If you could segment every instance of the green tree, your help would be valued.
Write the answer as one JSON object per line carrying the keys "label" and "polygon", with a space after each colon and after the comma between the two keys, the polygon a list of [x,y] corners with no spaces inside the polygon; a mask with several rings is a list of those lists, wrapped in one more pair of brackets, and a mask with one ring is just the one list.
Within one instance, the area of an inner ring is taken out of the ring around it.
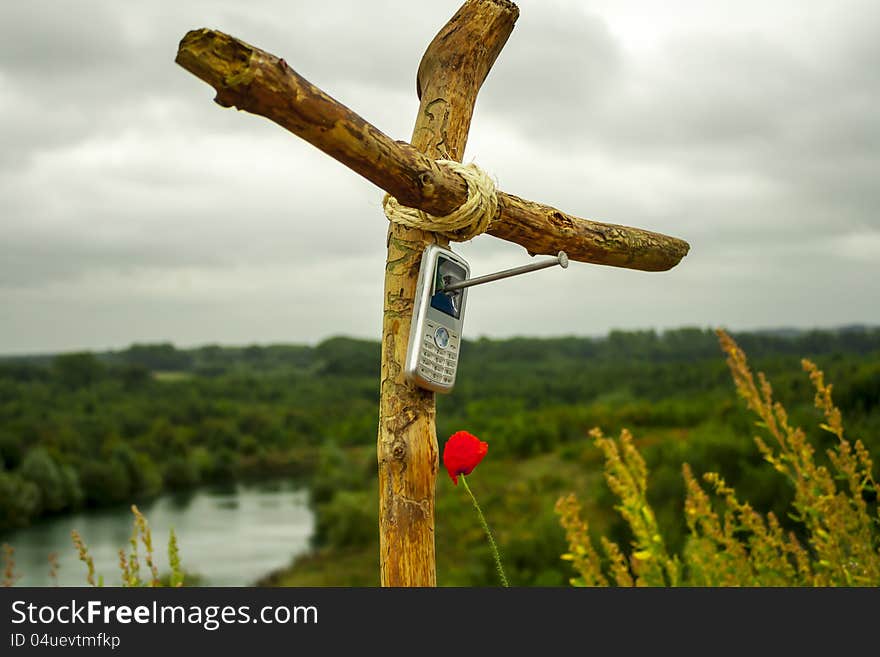
{"label": "green tree", "polygon": [[200,476],[199,465],[193,457],[189,454],[182,456],[176,456],[172,458],[166,463],[163,475],[164,485],[170,489],[186,489],[200,484]]}
{"label": "green tree", "polygon": [[129,500],[131,488],[126,465],[117,460],[111,459],[106,461],[87,461],[79,468],[80,479],[87,504],[95,506],[100,506]]}
{"label": "green tree", "polygon": [[344,337],[335,337],[324,341],[315,348],[320,364],[320,373],[332,375],[351,375],[378,376],[380,369],[380,361],[381,355],[378,342],[362,340]]}
{"label": "green tree", "polygon": [[30,450],[25,457],[19,470],[20,476],[35,485],[40,492],[39,512],[54,513],[59,511],[70,505],[69,494],[69,482],[65,481],[61,469],[44,448],[36,448]]}
{"label": "green tree", "polygon": [[14,473],[0,472],[0,531],[27,525],[39,512],[40,500],[40,492],[37,486]]}
{"label": "green tree", "polygon": [[105,369],[93,354],[87,352],[60,355],[55,358],[52,365],[55,378],[64,385],[71,388],[79,388],[93,385],[104,377]]}

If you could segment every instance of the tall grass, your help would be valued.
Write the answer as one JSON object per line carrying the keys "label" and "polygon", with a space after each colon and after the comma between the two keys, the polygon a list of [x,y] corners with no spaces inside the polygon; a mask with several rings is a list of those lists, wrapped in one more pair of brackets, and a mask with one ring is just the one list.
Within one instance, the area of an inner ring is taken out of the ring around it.
{"label": "tall grass", "polygon": [[[118,550],[121,587],[157,587],[164,586],[179,587],[184,585],[185,573],[182,567],[176,535],[172,527],[169,534],[168,552],[170,571],[166,578],[160,578],[155,562],[151,531],[148,521],[135,504],[130,507],[134,516],[132,534],[129,540],[129,553],[123,547]],[[71,535],[72,542],[80,560],[86,565],[86,582],[91,586],[99,587],[104,586],[105,582],[103,575],[97,573],[94,562],[86,543],[78,531],[72,530]],[[14,548],[4,543],[2,547],[3,557],[2,580],[3,586],[13,586],[20,577],[15,568]],[[59,565],[57,553],[53,552],[48,555],[49,577],[54,586],[58,586],[58,573]],[[139,545],[143,546],[147,577],[142,580]]]}
{"label": "tall grass", "polygon": [[825,418],[819,427],[837,438],[834,446],[826,451],[827,461],[821,460],[802,429],[790,425],[785,407],[774,401],[772,387],[762,372],[754,377],[742,349],[721,329],[718,336],[739,395],[756,415],[764,436],[755,436],[755,444],[767,463],[795,489],[789,517],[795,528],[786,528],[772,512],[762,513],[755,509],[715,471],[697,477],[686,462],[681,466],[685,485],[684,513],[689,535],[680,554],[669,554],[647,497],[648,471],[644,460],[626,429],[617,440],[606,437],[596,428],[590,434],[605,458],[604,475],[618,502],[615,507],[631,529],[632,539],[628,551],[603,536],[595,548],[579,502],[573,494],[560,498],[556,506],[570,549],[562,558],[571,562],[576,575],[571,582],[583,586],[880,586],[880,518],[877,507],[880,489],[873,475],[873,463],[863,442],[846,438],[841,413],[832,400],[832,386],[825,383],[823,373],[811,362],[803,359],[802,366],[815,388],[814,404]]}

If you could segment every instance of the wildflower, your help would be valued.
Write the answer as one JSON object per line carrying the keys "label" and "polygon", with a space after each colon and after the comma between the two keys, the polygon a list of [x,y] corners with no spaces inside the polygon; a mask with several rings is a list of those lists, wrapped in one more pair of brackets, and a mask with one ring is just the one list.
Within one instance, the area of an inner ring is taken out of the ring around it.
{"label": "wildflower", "polygon": [[488,450],[488,444],[480,440],[466,431],[457,431],[446,442],[443,453],[443,462],[454,484],[458,485],[458,475],[469,475],[485,456]]}
{"label": "wildflower", "polygon": [[451,478],[456,486],[460,475],[465,490],[468,494],[476,511],[489,543],[499,577],[503,586],[509,586],[501,561],[501,556],[491,531],[483,513],[476,499],[467,482],[466,478],[487,454],[488,444],[480,440],[468,432],[460,431],[450,436],[444,447],[443,462]]}

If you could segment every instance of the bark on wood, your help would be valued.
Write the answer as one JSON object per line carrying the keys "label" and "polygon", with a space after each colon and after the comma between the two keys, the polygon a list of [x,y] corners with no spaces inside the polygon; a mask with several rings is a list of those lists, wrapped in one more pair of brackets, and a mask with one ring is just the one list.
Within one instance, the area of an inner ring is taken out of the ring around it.
{"label": "bark on wood", "polygon": [[[462,204],[468,195],[465,183],[456,173],[436,163],[434,159],[460,159],[465,147],[450,137],[450,103],[459,96],[439,95],[426,101],[432,77],[439,71],[454,71],[468,91],[478,89],[486,74],[478,60],[494,59],[498,52],[494,43],[463,43],[462,34],[480,38],[464,13],[487,13],[489,7],[505,7],[507,13],[517,12],[511,2],[484,0],[480,2],[467,2],[430,46],[419,69],[417,88],[422,102],[419,125],[414,132],[411,145],[388,136],[293,71],[283,60],[221,32],[205,29],[191,31],[181,41],[176,62],[216,89],[216,102],[269,118],[354,170],[405,204],[439,216],[450,212]],[[499,209],[488,233],[521,245],[533,254],[553,255],[564,249],[572,260],[650,271],[663,271],[675,266],[690,249],[686,241],[640,229],[582,219],[541,204],[499,192]],[[473,105],[454,109],[463,113],[458,121],[469,125]],[[453,47],[466,47],[459,53]]]}
{"label": "bark on wood", "polygon": [[[432,586],[436,585],[434,527],[435,486],[438,464],[434,395],[405,381],[403,371],[421,254],[426,244],[440,241],[436,235],[390,223],[388,234],[388,253],[385,278],[380,409],[378,447],[380,498],[380,555],[381,583],[385,586]],[[519,10],[510,2],[493,0],[469,0],[431,42],[420,64],[417,86],[421,102],[412,137],[413,147],[433,158],[460,159],[466,143],[473,108],[479,88],[513,28]]]}

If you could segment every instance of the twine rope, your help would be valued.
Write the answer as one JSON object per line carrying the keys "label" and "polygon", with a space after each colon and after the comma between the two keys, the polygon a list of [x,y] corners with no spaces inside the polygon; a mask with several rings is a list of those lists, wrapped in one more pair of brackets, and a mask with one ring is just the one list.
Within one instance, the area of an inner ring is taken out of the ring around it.
{"label": "twine rope", "polygon": [[454,241],[466,241],[486,232],[497,211],[498,201],[495,183],[486,172],[474,163],[465,164],[452,160],[440,159],[435,162],[447,166],[460,175],[467,182],[468,198],[463,204],[449,214],[441,216],[433,215],[418,209],[401,205],[393,196],[386,194],[383,200],[383,209],[389,221],[424,230],[441,234]]}

